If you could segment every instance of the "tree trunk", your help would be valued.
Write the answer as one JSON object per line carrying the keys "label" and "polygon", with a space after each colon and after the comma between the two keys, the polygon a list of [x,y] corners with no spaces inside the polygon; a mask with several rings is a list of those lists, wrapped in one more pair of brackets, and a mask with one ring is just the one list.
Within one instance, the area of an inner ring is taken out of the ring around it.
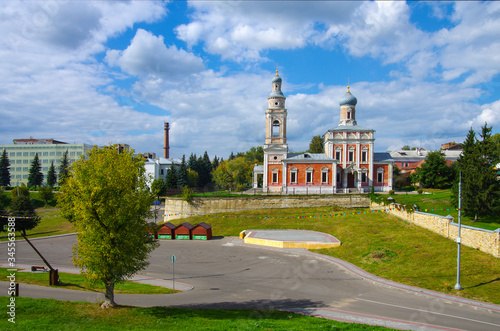
{"label": "tree trunk", "polygon": [[114,301],[114,281],[105,281],[105,289],[106,287],[105,294],[105,301],[102,303],[101,308],[109,308],[116,307],[116,303]]}

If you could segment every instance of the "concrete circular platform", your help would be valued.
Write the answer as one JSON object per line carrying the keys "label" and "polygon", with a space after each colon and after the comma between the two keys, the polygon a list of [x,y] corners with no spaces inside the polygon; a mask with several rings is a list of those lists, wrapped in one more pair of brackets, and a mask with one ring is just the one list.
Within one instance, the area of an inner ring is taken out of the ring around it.
{"label": "concrete circular platform", "polygon": [[243,243],[283,248],[299,248],[314,249],[336,247],[340,246],[341,243],[338,239],[331,235],[319,232],[302,230],[273,230],[253,229],[251,230],[245,230],[240,233],[240,238],[243,238]]}

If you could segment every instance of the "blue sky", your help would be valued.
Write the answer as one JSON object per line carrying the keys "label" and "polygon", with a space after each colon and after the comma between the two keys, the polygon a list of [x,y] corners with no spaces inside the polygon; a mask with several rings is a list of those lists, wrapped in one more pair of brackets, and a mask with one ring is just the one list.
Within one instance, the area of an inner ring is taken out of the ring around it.
{"label": "blue sky", "polygon": [[500,2],[457,2],[255,1],[8,1],[0,10],[0,76],[0,144],[10,143],[15,138],[53,138],[62,141],[93,144],[128,143],[138,152],[153,152],[162,155],[163,122],[170,122],[171,157],[194,153],[227,158],[229,154],[264,144],[265,111],[276,66],[283,80],[282,90],[287,98],[289,150],[296,152],[306,150],[312,137],[337,126],[339,119],[339,100],[345,92],[349,78],[351,92],[358,98],[356,117],[359,125],[376,129],[376,151],[395,150],[407,144],[437,150],[442,143],[463,141],[470,127],[477,131],[486,122],[500,133]]}

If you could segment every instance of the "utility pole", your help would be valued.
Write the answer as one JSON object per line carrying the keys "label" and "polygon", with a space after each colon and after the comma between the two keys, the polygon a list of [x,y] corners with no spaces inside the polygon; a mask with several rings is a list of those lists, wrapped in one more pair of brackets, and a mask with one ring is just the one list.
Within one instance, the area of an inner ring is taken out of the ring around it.
{"label": "utility pole", "polygon": [[457,282],[455,286],[456,291],[457,290],[461,290],[462,288],[460,284],[460,263],[461,243],[461,172],[460,170],[459,184],[459,188],[458,207],[458,218],[459,220],[458,229],[457,246],[458,244],[457,263]]}

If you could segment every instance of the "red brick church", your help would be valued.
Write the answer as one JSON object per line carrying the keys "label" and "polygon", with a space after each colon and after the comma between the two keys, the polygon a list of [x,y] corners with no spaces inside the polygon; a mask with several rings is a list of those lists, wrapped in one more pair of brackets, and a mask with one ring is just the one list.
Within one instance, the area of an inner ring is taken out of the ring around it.
{"label": "red brick church", "polygon": [[293,194],[325,194],[359,192],[369,192],[373,185],[375,191],[388,191],[392,189],[392,171],[394,162],[389,153],[374,153],[375,130],[358,126],[356,119],[356,111],[357,99],[350,93],[348,85],[346,94],[340,99],[340,120],[338,126],[326,132],[323,136],[324,153],[301,153],[297,154],[289,153],[286,135],[287,119],[286,98],[281,90],[282,80],[277,71],[272,81],[272,91],[268,99],[268,107],[266,111],[266,135],[264,147],[264,165],[254,166],[254,188],[257,188],[257,179],[260,174],[263,179],[263,191],[272,193]]}

